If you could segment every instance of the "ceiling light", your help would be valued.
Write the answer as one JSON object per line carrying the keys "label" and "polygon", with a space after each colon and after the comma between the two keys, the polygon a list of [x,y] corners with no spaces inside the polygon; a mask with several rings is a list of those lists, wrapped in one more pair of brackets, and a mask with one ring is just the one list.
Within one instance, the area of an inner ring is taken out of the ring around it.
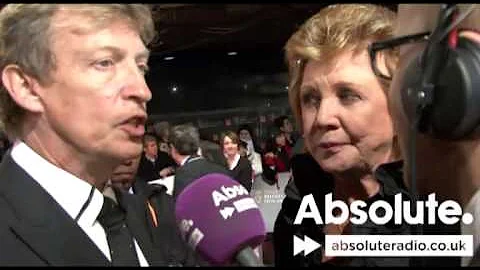
{"label": "ceiling light", "polygon": [[228,52],[229,57],[230,56],[237,55],[237,52],[233,51],[232,52]]}
{"label": "ceiling light", "polygon": [[177,92],[178,88],[175,86],[173,87],[172,88],[172,92]]}
{"label": "ceiling light", "polygon": [[175,59],[175,57],[171,56],[167,56],[169,57],[165,57],[164,60],[168,60],[167,61]]}

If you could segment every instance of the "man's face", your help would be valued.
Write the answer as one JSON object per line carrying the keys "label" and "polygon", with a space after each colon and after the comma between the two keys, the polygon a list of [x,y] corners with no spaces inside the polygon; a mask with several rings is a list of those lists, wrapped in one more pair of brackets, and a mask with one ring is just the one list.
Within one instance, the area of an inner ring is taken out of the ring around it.
{"label": "man's face", "polygon": [[[402,91],[405,91],[403,83],[404,81],[406,68],[412,61],[425,48],[426,42],[419,42],[415,43],[402,45],[399,47],[400,53],[396,72],[394,73],[389,94],[389,104],[393,120],[397,133],[402,152],[405,158],[408,159],[409,123],[403,107],[401,96]],[[396,24],[395,33],[396,37],[420,33],[426,31],[431,30],[433,23],[431,17],[437,15],[439,10],[439,5],[399,5]],[[422,147],[422,139],[423,135],[418,134],[417,139],[417,147]]]}
{"label": "man's face", "polygon": [[[420,55],[427,45],[425,41],[416,43],[401,45],[399,48],[400,52],[398,65],[391,84],[391,88],[389,92],[389,104],[402,153],[404,157],[405,161],[404,175],[406,176],[406,184],[410,185],[411,181],[410,176],[410,152],[411,152],[409,140],[410,132],[410,124],[403,106],[401,97],[402,91],[406,91],[405,83],[407,66],[413,63],[414,64],[413,60]],[[438,191],[442,182],[437,179],[432,179],[431,173],[446,167],[441,164],[443,157],[450,152],[452,144],[448,141],[435,139],[422,133],[417,132],[415,141],[416,145],[415,152],[417,163],[416,177],[417,181],[417,188],[420,193],[431,192],[433,189]],[[400,5],[399,7],[395,35],[399,37],[433,30],[436,24],[436,19],[440,10],[438,5]]]}
{"label": "man's face", "polygon": [[137,172],[141,155],[132,159],[129,159],[117,167],[115,169],[111,177],[111,181],[112,185],[118,188],[123,190],[128,191],[135,181],[135,177]]}
{"label": "man's face", "polygon": [[[397,129],[402,149],[403,151],[407,144],[407,137],[409,126],[403,107],[401,100],[401,91],[403,91],[403,84],[406,68],[411,61],[425,48],[426,42],[417,42],[419,43],[406,44],[399,47],[400,52],[398,65],[396,71],[393,75],[393,79],[389,93],[389,103],[395,125]],[[426,31],[432,30],[433,24],[431,17],[437,15],[439,10],[439,5],[399,5],[395,31],[395,35],[396,37],[420,33]]]}
{"label": "man's face", "polygon": [[50,138],[57,144],[71,152],[71,156],[85,156],[90,160],[92,156],[104,160],[124,160],[138,156],[142,149],[142,140],[146,116],[146,102],[151,99],[151,93],[145,81],[144,74],[148,59],[148,52],[137,32],[124,22],[118,20],[103,28],[97,29],[85,28],[85,17],[70,11],[60,11],[53,17],[52,26],[51,49],[55,57],[56,69],[51,73],[53,83],[38,87],[45,110],[41,120],[44,130],[50,134]]}
{"label": "man's face", "polygon": [[156,142],[154,141],[147,141],[144,147],[144,151],[147,156],[152,158],[156,158],[158,154],[158,146]]}

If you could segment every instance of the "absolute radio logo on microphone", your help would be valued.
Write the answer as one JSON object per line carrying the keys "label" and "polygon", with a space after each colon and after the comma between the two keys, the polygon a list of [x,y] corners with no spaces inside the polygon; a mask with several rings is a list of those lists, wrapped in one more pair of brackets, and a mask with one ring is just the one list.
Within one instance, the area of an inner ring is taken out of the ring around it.
{"label": "absolute radio logo on microphone", "polygon": [[[248,210],[253,209],[258,209],[258,205],[256,203],[254,199],[249,196],[249,193],[243,185],[240,184],[228,187],[223,186],[218,190],[214,190],[211,195],[215,207],[219,208],[219,213],[225,220],[230,218],[236,213],[241,213]],[[226,206],[221,207],[220,207],[221,203]],[[244,197],[238,199],[236,197]],[[224,201],[228,204],[225,205]]]}

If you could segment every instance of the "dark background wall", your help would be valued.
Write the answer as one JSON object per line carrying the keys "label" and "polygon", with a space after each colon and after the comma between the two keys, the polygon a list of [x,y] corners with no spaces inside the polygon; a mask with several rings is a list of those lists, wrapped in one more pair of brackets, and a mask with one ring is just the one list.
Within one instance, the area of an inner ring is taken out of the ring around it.
{"label": "dark background wall", "polygon": [[287,106],[287,88],[288,82],[285,63],[284,65],[282,48],[273,47],[269,50],[262,49],[238,52],[238,55],[228,55],[226,51],[209,51],[190,53],[177,53],[174,60],[164,60],[164,56],[153,55],[150,60],[150,71],[147,77],[147,82],[151,89],[153,97],[148,106],[149,113],[153,115],[160,114],[214,110],[249,107],[254,108],[265,108],[283,106]]}

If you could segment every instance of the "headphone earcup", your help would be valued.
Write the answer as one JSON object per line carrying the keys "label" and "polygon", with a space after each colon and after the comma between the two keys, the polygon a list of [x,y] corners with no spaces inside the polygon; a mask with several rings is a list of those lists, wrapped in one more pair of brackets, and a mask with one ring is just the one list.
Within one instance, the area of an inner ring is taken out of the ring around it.
{"label": "headphone earcup", "polygon": [[[423,133],[429,134],[437,138],[455,140],[464,138],[473,135],[478,127],[480,122],[480,49],[477,44],[465,38],[459,38],[457,46],[454,50],[450,50],[447,58],[437,77],[437,82],[434,82],[433,99],[432,103],[421,112],[420,119],[421,122],[419,126],[424,126],[419,131]],[[420,63],[421,53],[410,64],[407,68],[404,79],[404,86],[402,90],[402,101],[410,122],[414,120],[414,97],[422,87],[421,83],[423,74]]]}

